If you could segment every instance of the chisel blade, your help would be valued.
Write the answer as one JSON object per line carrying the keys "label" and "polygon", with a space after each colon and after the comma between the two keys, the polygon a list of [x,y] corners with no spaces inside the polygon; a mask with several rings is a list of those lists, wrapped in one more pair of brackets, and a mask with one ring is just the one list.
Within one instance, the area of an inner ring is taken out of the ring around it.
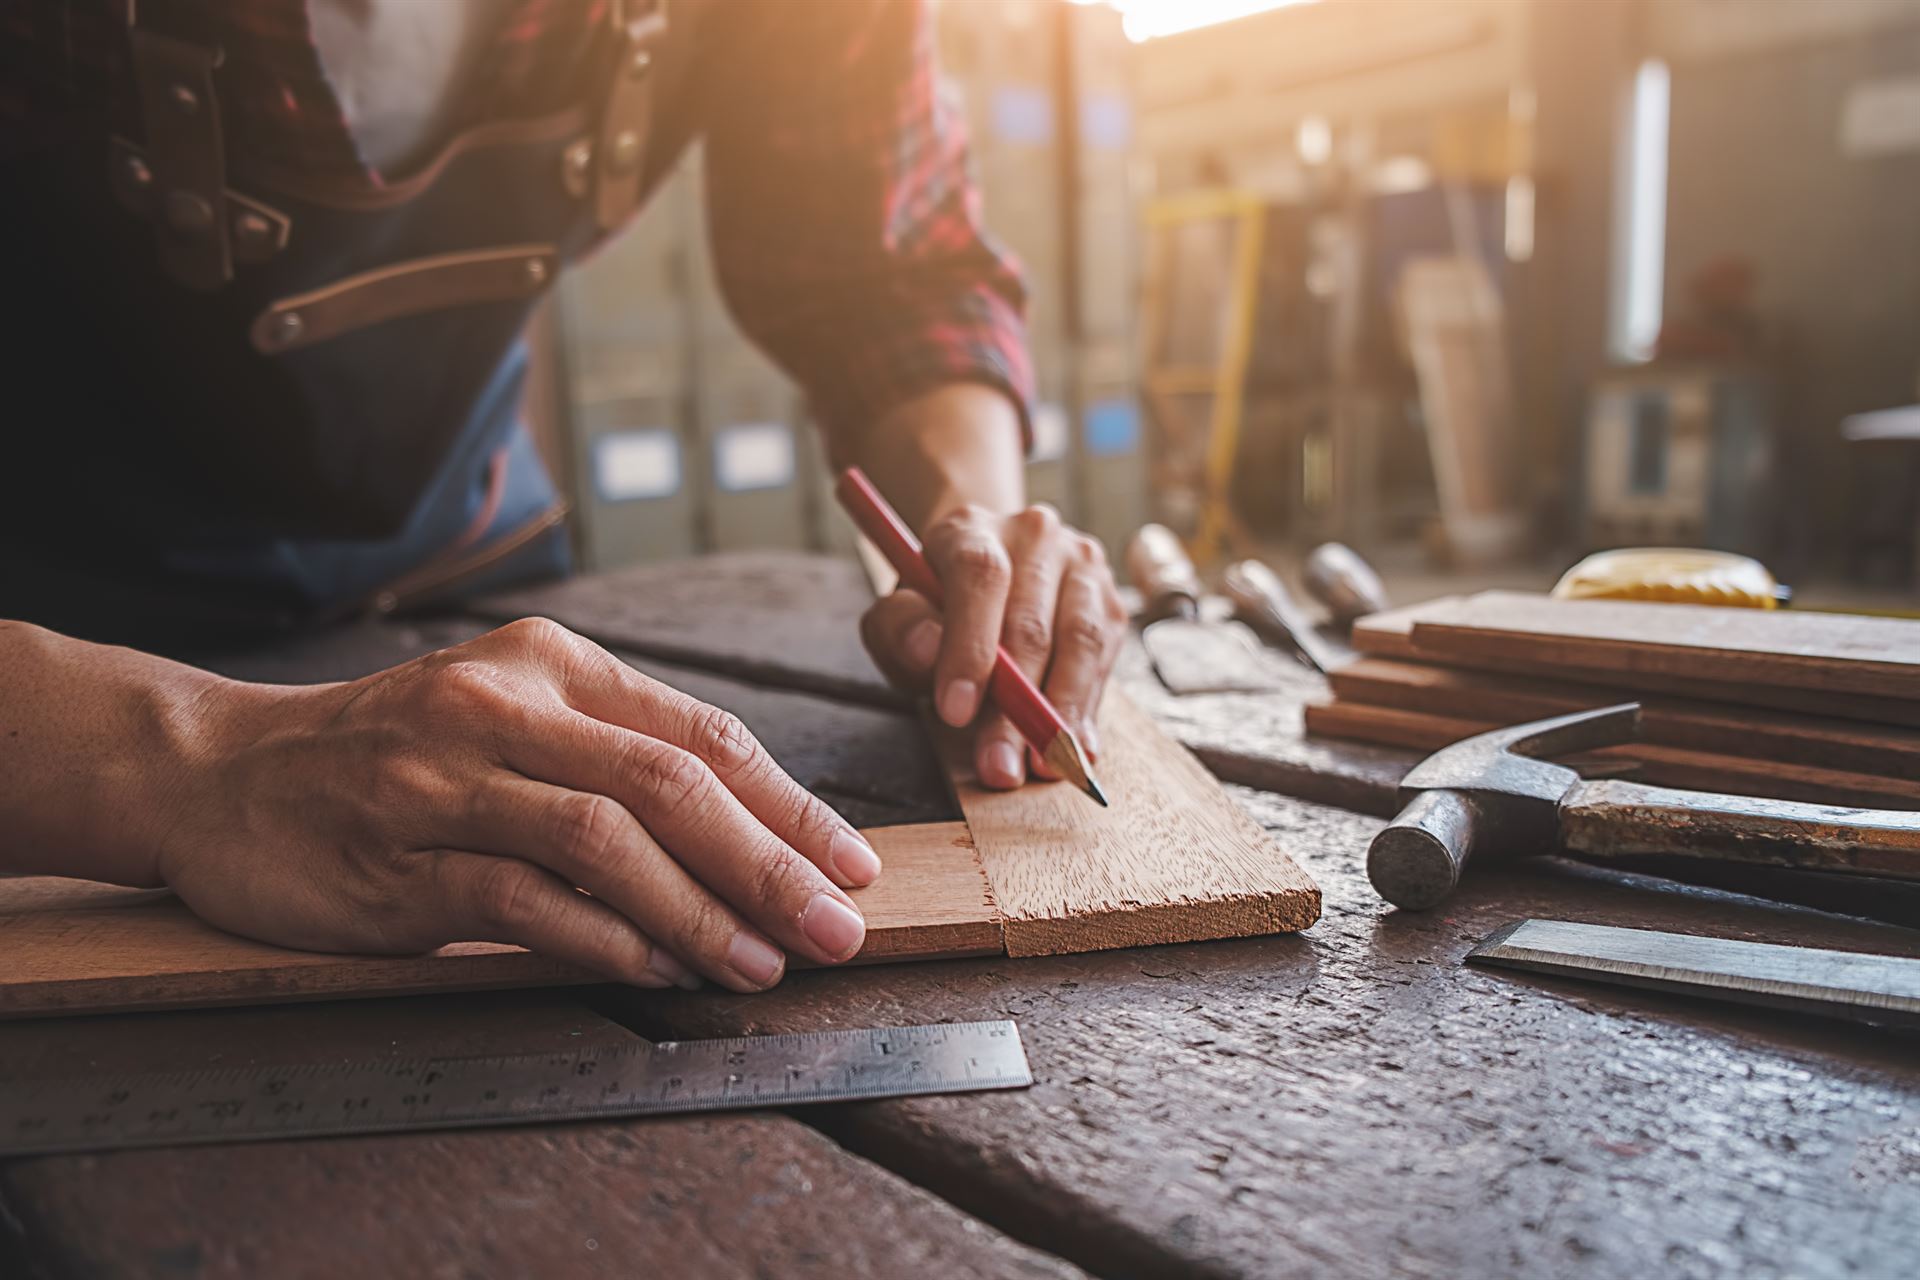
{"label": "chisel blade", "polygon": [[1868,953],[1859,953],[1531,918],[1495,931],[1468,955],[1467,961],[1899,1027],[1920,1029],[1920,959]]}
{"label": "chisel blade", "polygon": [[1157,674],[1168,690],[1178,695],[1209,693],[1273,691],[1284,686],[1257,639],[1244,625],[1232,622],[1206,623],[1175,617],[1152,623],[1140,635]]}

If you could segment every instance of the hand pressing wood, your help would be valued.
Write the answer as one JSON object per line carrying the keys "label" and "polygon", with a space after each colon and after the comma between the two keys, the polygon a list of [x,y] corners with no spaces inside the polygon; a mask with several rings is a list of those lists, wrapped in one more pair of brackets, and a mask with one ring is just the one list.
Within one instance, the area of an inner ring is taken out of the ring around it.
{"label": "hand pressing wood", "polygon": [[[959,742],[955,783],[967,822],[872,828],[864,832],[886,869],[874,883],[847,891],[867,923],[856,964],[1004,954],[1020,956],[1292,931],[1308,927],[1319,917],[1320,893],[1310,877],[1231,800],[1195,760],[1121,696],[1109,694],[1102,721],[1108,748],[1102,764],[1114,780],[1116,806],[1100,811],[1064,783],[1033,783],[1015,793],[982,788],[967,774],[965,740]],[[43,877],[0,881],[0,926],[8,963],[0,969],[0,1018],[458,991],[600,981],[594,972],[505,944],[465,941],[419,955],[367,956],[292,950],[222,932],[196,917],[171,893]]]}

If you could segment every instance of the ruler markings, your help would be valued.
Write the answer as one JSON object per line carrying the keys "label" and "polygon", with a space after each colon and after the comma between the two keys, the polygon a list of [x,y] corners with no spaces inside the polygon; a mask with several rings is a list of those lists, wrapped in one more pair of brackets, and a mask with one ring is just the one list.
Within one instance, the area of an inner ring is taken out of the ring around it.
{"label": "ruler markings", "polygon": [[1023,1087],[1032,1083],[1016,1026],[1005,1021],[644,1044],[575,1052],[228,1068],[13,1081],[0,1094],[0,1157],[193,1143],[362,1134],[599,1119]]}

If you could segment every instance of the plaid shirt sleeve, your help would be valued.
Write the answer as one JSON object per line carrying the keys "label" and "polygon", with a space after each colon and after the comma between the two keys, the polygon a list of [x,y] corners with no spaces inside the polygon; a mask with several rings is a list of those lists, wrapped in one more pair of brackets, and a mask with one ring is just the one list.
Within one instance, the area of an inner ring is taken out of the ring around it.
{"label": "plaid shirt sleeve", "polygon": [[985,384],[1003,391],[1018,409],[1027,440],[1033,380],[1023,318],[1026,295],[1018,264],[983,233],[962,121],[937,90],[931,16],[923,0],[837,0],[829,5],[764,0],[732,6],[703,59],[708,213],[720,286],[741,327],[802,383],[830,441],[864,429],[893,407],[915,396],[956,381]]}

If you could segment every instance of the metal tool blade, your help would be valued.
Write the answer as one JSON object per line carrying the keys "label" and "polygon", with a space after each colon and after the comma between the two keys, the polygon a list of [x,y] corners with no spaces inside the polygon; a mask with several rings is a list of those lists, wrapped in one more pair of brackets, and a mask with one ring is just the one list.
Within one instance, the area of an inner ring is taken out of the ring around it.
{"label": "metal tool blade", "polygon": [[1142,630],[1142,640],[1158,676],[1169,691],[1178,695],[1206,693],[1271,691],[1285,687],[1253,632],[1238,622],[1203,622],[1174,617],[1152,623]]}
{"label": "metal tool blade", "polygon": [[1033,1082],[1016,1025],[1007,1020],[588,1048],[574,1053],[355,1062],[8,1080],[0,1091],[0,1157],[116,1149],[624,1118],[651,1114],[760,1108],[1029,1086]]}
{"label": "metal tool blade", "polygon": [[1920,959],[1829,950],[1531,918],[1495,931],[1468,955],[1468,961],[1907,1028],[1920,1028]]}

